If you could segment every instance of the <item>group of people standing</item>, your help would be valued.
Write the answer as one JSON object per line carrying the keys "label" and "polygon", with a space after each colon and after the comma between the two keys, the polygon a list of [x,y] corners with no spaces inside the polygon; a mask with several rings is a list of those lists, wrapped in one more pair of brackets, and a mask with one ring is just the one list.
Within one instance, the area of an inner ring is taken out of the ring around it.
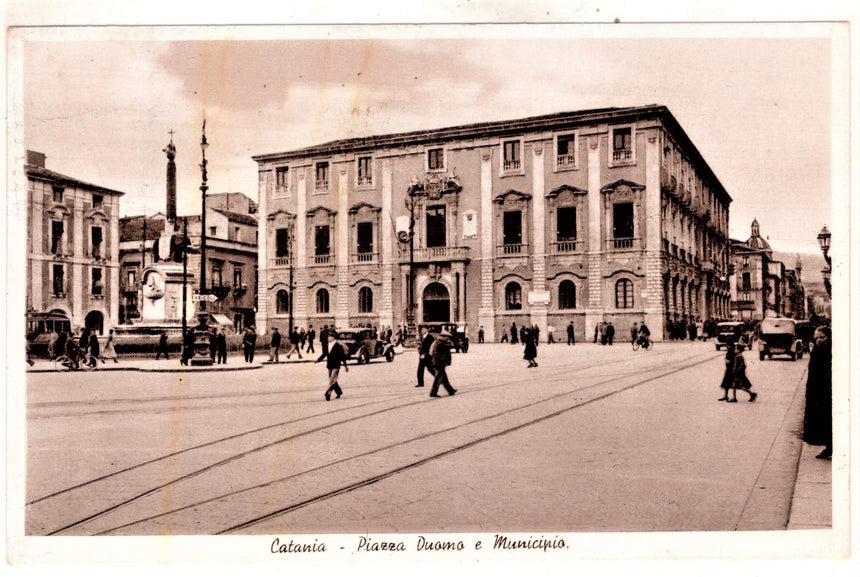
{"label": "group of people standing", "polygon": [[692,320],[686,321],[680,320],[667,322],[666,331],[670,340],[684,340],[688,339],[694,341],[704,337],[704,324],[700,319]]}

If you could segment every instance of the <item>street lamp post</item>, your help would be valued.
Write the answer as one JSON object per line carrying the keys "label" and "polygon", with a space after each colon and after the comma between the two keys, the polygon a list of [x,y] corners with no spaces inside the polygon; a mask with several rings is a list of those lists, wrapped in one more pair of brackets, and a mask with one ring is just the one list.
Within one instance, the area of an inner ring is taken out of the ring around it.
{"label": "street lamp post", "polygon": [[831,284],[830,280],[831,272],[831,258],[829,255],[829,251],[831,238],[831,234],[825,225],[817,236],[818,241],[824,257],[827,266],[822,271],[823,278],[826,291],[829,298],[831,297]]}
{"label": "street lamp post", "polygon": [[[202,182],[200,187],[202,198],[201,225],[201,236],[200,251],[201,255],[200,288],[200,296],[206,294],[206,196],[208,188],[207,161],[205,155],[208,144],[205,134],[205,118],[204,116],[203,124],[201,145],[202,155],[202,161],[200,165],[202,176]],[[206,311],[206,301],[202,299],[199,302],[201,311]]]}

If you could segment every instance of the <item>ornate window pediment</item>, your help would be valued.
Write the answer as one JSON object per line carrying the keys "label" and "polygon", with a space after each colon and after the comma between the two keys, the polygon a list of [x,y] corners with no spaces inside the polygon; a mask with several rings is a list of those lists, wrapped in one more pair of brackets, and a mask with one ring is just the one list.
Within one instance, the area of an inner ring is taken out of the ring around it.
{"label": "ornate window pediment", "polygon": [[432,173],[428,172],[422,180],[414,179],[411,184],[407,192],[411,196],[425,197],[431,200],[440,200],[444,195],[459,193],[462,189],[458,177],[453,175]]}
{"label": "ornate window pediment", "polygon": [[565,184],[560,186],[546,194],[546,198],[556,198],[561,194],[566,192],[576,196],[586,195],[588,191],[569,185]]}
{"label": "ornate window pediment", "polygon": [[376,207],[368,203],[364,202],[361,202],[354,205],[349,209],[348,213],[351,215],[355,215],[364,210],[376,213],[380,213],[381,209],[380,207]]}
{"label": "ornate window pediment", "polygon": [[283,224],[291,222],[295,219],[296,215],[287,211],[281,210],[280,209],[272,212],[268,215],[267,220],[279,224]]}
{"label": "ornate window pediment", "polygon": [[496,203],[500,205],[515,203],[524,203],[532,199],[531,195],[511,189],[497,196],[492,200]]}
{"label": "ornate window pediment", "polygon": [[49,215],[53,218],[59,220],[63,219],[71,214],[68,208],[63,204],[57,203],[52,205],[48,210]]}
{"label": "ornate window pediment", "polygon": [[307,211],[306,216],[309,218],[313,218],[318,215],[326,216],[330,218],[335,216],[338,212],[327,208],[323,206],[319,206]]}
{"label": "ornate window pediment", "polygon": [[93,221],[99,220],[100,221],[107,222],[110,220],[102,210],[96,209],[89,212],[86,216],[87,219]]}
{"label": "ornate window pediment", "polygon": [[628,180],[620,179],[601,188],[601,193],[607,194],[612,193],[620,195],[630,194],[644,190],[645,186]]}

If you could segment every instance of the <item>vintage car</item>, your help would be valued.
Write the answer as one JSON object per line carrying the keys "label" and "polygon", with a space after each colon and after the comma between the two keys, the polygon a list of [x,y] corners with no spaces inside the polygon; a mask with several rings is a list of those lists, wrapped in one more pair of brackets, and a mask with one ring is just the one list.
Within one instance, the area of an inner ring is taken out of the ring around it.
{"label": "vintage car", "polygon": [[797,338],[802,341],[802,349],[806,352],[810,352],[812,348],[814,333],[818,326],[814,323],[806,321],[798,321],[795,325],[795,333]]}
{"label": "vintage car", "polygon": [[789,356],[792,361],[803,357],[803,340],[796,337],[796,323],[794,319],[784,318],[767,318],[761,321],[758,343],[759,355],[760,360],[780,354]]}
{"label": "vintage car", "polygon": [[444,330],[450,333],[453,346],[455,352],[460,352],[467,353],[469,346],[469,339],[466,332],[467,328],[465,324],[461,324],[446,322],[437,322],[435,323],[423,323],[418,326],[419,332],[425,328],[427,328],[431,334],[439,334]]}
{"label": "vintage car", "polygon": [[346,350],[347,359],[355,359],[358,364],[368,364],[372,358],[384,357],[386,361],[391,362],[394,360],[395,354],[394,346],[390,343],[377,338],[373,338],[373,330],[369,328],[359,327],[356,328],[351,327],[337,330],[338,337],[344,345]]}
{"label": "vintage car", "polygon": [[721,347],[725,347],[730,343],[736,344],[743,343],[748,349],[752,348],[751,340],[746,329],[745,323],[733,321],[734,322],[721,322],[717,324],[716,329],[716,343],[715,341],[716,350],[720,350]]}

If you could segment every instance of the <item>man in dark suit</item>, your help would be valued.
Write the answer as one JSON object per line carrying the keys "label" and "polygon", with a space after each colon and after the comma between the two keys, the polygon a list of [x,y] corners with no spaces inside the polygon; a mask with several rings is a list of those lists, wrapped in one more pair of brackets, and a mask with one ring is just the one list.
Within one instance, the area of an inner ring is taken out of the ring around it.
{"label": "man in dark suit", "polygon": [[424,371],[425,367],[430,372],[431,376],[435,377],[436,371],[433,366],[430,354],[430,348],[435,340],[434,336],[430,333],[427,327],[422,329],[423,333],[423,337],[418,350],[419,358],[419,362],[417,372],[417,383],[416,387],[424,387]]}

